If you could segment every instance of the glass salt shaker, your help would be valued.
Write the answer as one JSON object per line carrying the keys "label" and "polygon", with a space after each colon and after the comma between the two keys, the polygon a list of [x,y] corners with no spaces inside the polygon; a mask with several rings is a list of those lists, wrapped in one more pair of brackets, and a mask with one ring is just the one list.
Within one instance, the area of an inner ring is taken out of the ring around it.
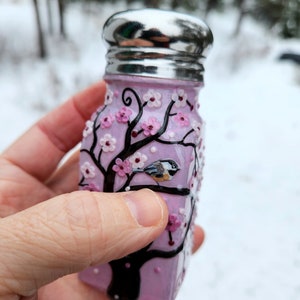
{"label": "glass salt shaker", "polygon": [[131,300],[171,300],[175,298],[185,274],[191,252],[193,227],[199,190],[202,178],[204,141],[203,137],[204,123],[198,112],[199,108],[198,94],[203,85],[203,61],[213,41],[212,33],[203,21],[185,14],[155,9],[141,9],[121,12],[113,15],[106,21],[103,31],[103,37],[108,46],[105,76],[107,87],[104,105],[98,108],[86,125],[83,135],[80,158],[80,189],[95,191],[113,192],[132,191],[147,187],[161,194],[169,208],[169,222],[163,234],[152,243],[140,250],[125,257],[104,265],[88,268],[79,274],[80,280],[102,291],[106,291],[110,299]]}

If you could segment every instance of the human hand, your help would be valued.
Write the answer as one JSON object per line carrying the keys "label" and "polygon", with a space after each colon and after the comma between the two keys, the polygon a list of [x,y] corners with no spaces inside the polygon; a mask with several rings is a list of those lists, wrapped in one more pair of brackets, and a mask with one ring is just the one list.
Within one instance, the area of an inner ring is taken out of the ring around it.
{"label": "human hand", "polygon": [[[78,153],[73,154],[65,163],[61,164],[63,156],[80,141],[85,122],[103,101],[105,92],[105,84],[100,82],[74,97],[39,121],[0,156],[0,223],[0,299],[34,299],[38,295],[41,300],[50,299],[72,300],[87,299],[107,299],[104,295],[100,296],[99,292],[79,282],[75,273],[91,265],[104,263],[124,256],[145,246],[155,239],[165,229],[168,213],[164,201],[156,194],[148,190],[133,192],[108,194],[83,191],[71,192],[77,189],[78,173]],[[203,231],[197,227],[195,231],[195,249],[199,247],[203,240]]]}

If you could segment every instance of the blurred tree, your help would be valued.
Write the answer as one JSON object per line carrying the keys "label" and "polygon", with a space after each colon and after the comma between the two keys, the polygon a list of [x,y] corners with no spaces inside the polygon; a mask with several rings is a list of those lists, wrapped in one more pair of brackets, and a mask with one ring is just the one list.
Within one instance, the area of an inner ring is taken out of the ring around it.
{"label": "blurred tree", "polygon": [[295,0],[293,1],[289,0],[291,1],[286,1],[285,11],[284,9],[283,13],[281,29],[281,34],[282,36],[287,38],[294,37],[300,37],[300,0]]}
{"label": "blurred tree", "polygon": [[47,0],[46,4],[47,6],[47,13],[48,25],[48,29],[51,36],[53,33],[53,18],[52,11],[51,0]]}
{"label": "blurred tree", "polygon": [[172,0],[171,4],[171,8],[174,9],[178,8],[180,6],[180,2],[181,2],[183,1],[176,0]]}
{"label": "blurred tree", "polygon": [[39,57],[41,58],[45,58],[46,56],[46,49],[44,35],[42,28],[41,23],[40,13],[38,5],[38,0],[33,0],[34,10],[36,19],[37,31],[38,37],[38,41]]}
{"label": "blurred tree", "polygon": [[236,26],[234,33],[235,36],[239,34],[241,29],[244,18],[251,10],[254,6],[254,0],[234,0],[233,4],[237,7],[239,13],[238,14],[238,18]]}
{"label": "blurred tree", "polygon": [[283,14],[283,11],[285,7],[285,2],[287,2],[290,0],[256,0],[255,7],[253,11],[252,12],[252,16],[257,19],[265,23],[269,26],[271,27],[277,24],[279,24]]}
{"label": "blurred tree", "polygon": [[282,36],[286,38],[296,37],[300,37],[300,0],[233,0],[233,4],[236,6],[239,11],[238,19],[234,33],[238,34],[240,31],[244,17],[248,15],[264,24],[268,27],[275,30],[277,32]]}
{"label": "blurred tree", "polygon": [[271,28],[275,28],[279,33],[281,35],[286,38],[295,37],[300,37],[300,0],[256,0],[256,4],[255,8],[252,13],[252,16],[257,19],[264,23]]}
{"label": "blurred tree", "polygon": [[205,15],[206,16],[208,15],[211,10],[218,9],[223,6],[224,2],[223,0],[206,0]]}
{"label": "blurred tree", "polygon": [[59,16],[59,24],[60,32],[61,36],[66,37],[65,26],[65,17],[64,19],[65,11],[65,0],[58,0]]}
{"label": "blurred tree", "polygon": [[158,8],[160,4],[160,0],[144,0],[144,4],[146,7],[153,8]]}
{"label": "blurred tree", "polygon": [[[52,13],[53,3],[57,3],[59,18],[58,17],[59,23],[59,31],[61,36],[65,38],[66,37],[65,22],[65,12],[66,0],[58,0],[55,2],[51,0],[46,0],[48,1],[44,2],[46,4],[48,23],[49,33],[52,35],[54,31],[53,20],[53,15]],[[40,4],[39,0],[32,0],[33,5],[35,14],[37,30],[38,41],[39,57],[44,59],[47,55],[45,39],[45,34],[43,30],[42,25],[40,14],[39,5]]]}
{"label": "blurred tree", "polygon": [[169,0],[168,3],[172,9],[176,9],[180,7],[184,8],[185,9],[190,11],[194,11],[194,10],[198,9],[202,2],[197,0]]}

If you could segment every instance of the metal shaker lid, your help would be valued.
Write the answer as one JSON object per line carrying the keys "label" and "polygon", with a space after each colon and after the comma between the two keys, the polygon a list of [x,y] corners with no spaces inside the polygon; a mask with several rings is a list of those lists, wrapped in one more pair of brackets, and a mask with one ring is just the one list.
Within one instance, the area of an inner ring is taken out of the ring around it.
{"label": "metal shaker lid", "polygon": [[213,42],[213,36],[211,31],[207,25],[199,19],[185,14],[175,12],[156,9],[137,9],[116,13],[107,20],[103,28],[103,38],[108,45],[106,74],[123,74],[145,76],[170,79],[175,79],[197,81],[203,81],[203,74],[204,70],[203,63],[208,49]]}

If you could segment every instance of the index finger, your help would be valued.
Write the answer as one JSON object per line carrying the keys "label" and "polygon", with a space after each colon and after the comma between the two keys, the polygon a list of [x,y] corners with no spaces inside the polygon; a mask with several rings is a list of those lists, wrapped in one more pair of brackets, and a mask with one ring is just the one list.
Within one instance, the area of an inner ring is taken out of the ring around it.
{"label": "index finger", "polygon": [[103,81],[93,85],[87,89],[73,97],[56,109],[45,116],[34,125],[15,142],[3,153],[3,157],[24,170],[26,172],[42,181],[46,180],[56,168],[59,162],[65,154],[77,144],[81,139],[86,120],[90,118],[91,114],[104,102],[104,98],[106,87]]}

